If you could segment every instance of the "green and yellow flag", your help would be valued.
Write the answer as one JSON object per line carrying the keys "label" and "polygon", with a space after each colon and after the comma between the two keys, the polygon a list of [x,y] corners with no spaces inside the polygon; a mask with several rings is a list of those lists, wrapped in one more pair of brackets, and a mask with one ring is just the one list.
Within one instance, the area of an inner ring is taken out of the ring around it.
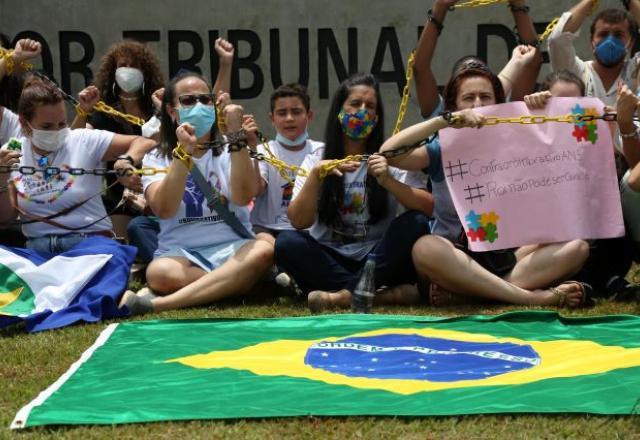
{"label": "green and yellow flag", "polygon": [[540,413],[569,412],[605,414],[634,414],[640,407],[640,317],[616,316],[589,318],[562,318],[552,312],[518,312],[500,315],[445,318],[369,315],[337,315],[283,319],[155,321],[115,324],[106,329],[95,344],[59,380],[18,413],[11,427],[18,428],[51,424],[107,424],[175,420],[268,417],[311,415],[383,415],[408,416],[536,412]]}

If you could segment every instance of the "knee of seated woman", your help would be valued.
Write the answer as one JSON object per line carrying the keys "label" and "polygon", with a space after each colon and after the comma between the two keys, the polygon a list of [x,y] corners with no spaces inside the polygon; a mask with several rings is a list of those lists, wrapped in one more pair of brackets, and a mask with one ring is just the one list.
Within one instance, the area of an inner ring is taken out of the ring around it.
{"label": "knee of seated woman", "polygon": [[[169,262],[162,259],[157,259],[151,263],[147,270],[146,276],[149,287],[156,292],[165,294],[172,293],[189,284],[194,281],[193,276],[189,276],[186,270],[175,262]],[[203,276],[206,272],[202,271]]]}

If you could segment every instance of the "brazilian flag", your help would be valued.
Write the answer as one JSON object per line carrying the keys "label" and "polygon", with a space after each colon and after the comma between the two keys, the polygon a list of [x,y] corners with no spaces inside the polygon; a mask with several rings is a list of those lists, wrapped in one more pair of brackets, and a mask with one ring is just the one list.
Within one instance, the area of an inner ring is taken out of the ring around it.
{"label": "brazilian flag", "polygon": [[11,427],[18,428],[51,424],[109,424],[174,420],[296,416],[310,415],[329,416],[368,415],[419,416],[494,413],[560,413],[633,414],[640,406],[640,318],[633,316],[610,316],[590,318],[563,318],[552,312],[517,312],[494,316],[478,316],[447,318],[371,315],[338,315],[277,319],[221,319],[132,322],[110,325],[67,373],[18,413]]}

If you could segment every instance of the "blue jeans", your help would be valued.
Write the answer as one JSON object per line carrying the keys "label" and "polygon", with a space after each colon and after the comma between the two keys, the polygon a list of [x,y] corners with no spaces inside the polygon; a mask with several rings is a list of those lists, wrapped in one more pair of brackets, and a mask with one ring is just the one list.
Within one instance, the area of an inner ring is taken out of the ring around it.
{"label": "blue jeans", "polygon": [[[345,288],[353,292],[357,284],[366,259],[354,260],[341,255],[333,249],[323,245],[304,231],[282,231],[277,237],[275,245],[275,256],[277,264],[293,278],[304,292],[315,290],[337,291]],[[428,219],[425,215],[417,211],[407,211],[392,222],[384,235],[372,251],[376,261],[375,281],[376,287],[387,286],[392,287],[400,284],[415,283],[417,278],[412,259],[412,247],[420,237],[429,233]]]}
{"label": "blue jeans", "polygon": [[160,231],[160,226],[158,221],[155,217],[141,216],[137,216],[130,221],[127,227],[127,234],[130,244],[138,249],[138,256],[141,261],[146,264],[151,262],[158,247],[158,235]]}
{"label": "blue jeans", "polygon": [[26,244],[26,248],[35,250],[40,252],[44,252],[52,254],[58,254],[66,252],[87,238],[94,235],[89,233],[68,233],[70,234],[58,235],[49,235],[41,237],[27,239]]}

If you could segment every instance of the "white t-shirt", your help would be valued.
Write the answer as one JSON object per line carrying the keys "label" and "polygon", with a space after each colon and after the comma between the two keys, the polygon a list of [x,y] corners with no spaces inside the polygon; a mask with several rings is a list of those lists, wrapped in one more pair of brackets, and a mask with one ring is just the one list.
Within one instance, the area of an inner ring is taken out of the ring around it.
{"label": "white t-shirt", "polygon": [[[180,205],[175,216],[168,219],[160,219],[159,247],[155,253],[156,257],[181,248],[189,249],[212,246],[244,238],[238,235],[215,211],[208,208],[206,199],[191,176],[189,175]],[[230,190],[229,186],[231,163],[230,153],[225,151],[219,156],[214,156],[209,153],[200,158],[193,158],[194,166],[198,167],[202,174],[215,190],[223,196],[223,203],[227,204],[227,208],[236,215],[242,224],[250,231],[249,211],[247,206],[238,206],[230,202]],[[146,154],[143,160],[143,166],[148,167],[164,168],[169,166],[172,159],[160,155],[157,149]],[[153,176],[143,176],[142,181],[145,192],[152,183],[161,181],[165,177],[164,173]]]}
{"label": "white t-shirt", "polygon": [[3,145],[9,141],[11,137],[17,138],[23,136],[21,127],[18,116],[7,108],[1,108],[2,114],[0,125],[0,145]]}
{"label": "white t-shirt", "polygon": [[584,61],[577,56],[573,43],[579,33],[564,32],[564,27],[571,16],[571,12],[564,12],[560,18],[557,25],[548,37],[548,45],[550,60],[553,71],[565,69],[570,71],[583,80],[586,88],[585,96],[596,97],[603,101],[605,105],[616,107],[618,81],[622,81],[635,92],[635,79],[632,75],[640,62],[640,53],[635,54],[626,60],[618,78],[613,83],[609,89],[605,89],[600,77],[594,69],[592,61]]}
{"label": "white t-shirt", "polygon": [[[42,172],[27,176],[13,171],[11,177],[18,192],[18,204],[20,208],[35,216],[45,217],[56,213],[79,202],[91,198],[87,202],[67,214],[54,218],[53,221],[72,228],[88,225],[101,218],[96,224],[84,228],[77,232],[93,232],[111,230],[113,225],[108,217],[104,218],[107,214],[100,195],[103,184],[103,176],[89,175],[75,176],[65,173],[45,178]],[[77,168],[91,169],[98,168],[105,168],[105,164],[102,160],[112,141],[114,134],[110,132],[101,130],[76,129],[71,130],[62,147],[56,152],[49,154],[49,166],[58,167],[62,169]],[[43,222],[35,222],[23,225],[22,229],[25,236],[31,238],[54,234],[67,234],[73,231],[53,226]],[[38,162],[41,157],[33,151],[29,137],[21,137],[22,147],[22,154],[20,165],[41,168]]]}
{"label": "white t-shirt", "polygon": [[[330,228],[316,219],[309,231],[312,237],[322,244],[330,247],[346,257],[358,260],[363,258],[374,248],[398,213],[400,205],[395,197],[390,192],[387,197],[388,203],[387,216],[372,225],[367,225],[369,215],[367,205],[366,192],[367,165],[364,161],[356,171],[344,174],[344,195],[343,206],[339,208],[343,225],[338,228],[334,227]],[[393,167],[389,167],[390,173],[393,178],[415,188],[427,188],[422,172],[409,172]],[[324,148],[320,148],[306,157],[302,164],[303,168],[310,170],[323,158]],[[293,200],[297,197],[306,181],[306,177],[298,176],[294,185]]]}
{"label": "white t-shirt", "polygon": [[[275,230],[281,230],[294,229],[291,225],[287,216],[287,209],[292,198],[294,185],[283,178],[277,169],[262,160],[259,164],[261,177],[268,184],[265,192],[256,198],[254,207],[251,213],[251,222],[256,225]],[[273,140],[268,143],[270,149],[276,158],[290,165],[299,166],[308,154],[312,153],[323,146],[323,143],[310,140],[306,141],[304,148],[296,151],[292,151],[283,146],[278,142]],[[259,144],[257,152],[268,155],[263,146]],[[289,176],[295,183],[296,175],[290,171]]]}

